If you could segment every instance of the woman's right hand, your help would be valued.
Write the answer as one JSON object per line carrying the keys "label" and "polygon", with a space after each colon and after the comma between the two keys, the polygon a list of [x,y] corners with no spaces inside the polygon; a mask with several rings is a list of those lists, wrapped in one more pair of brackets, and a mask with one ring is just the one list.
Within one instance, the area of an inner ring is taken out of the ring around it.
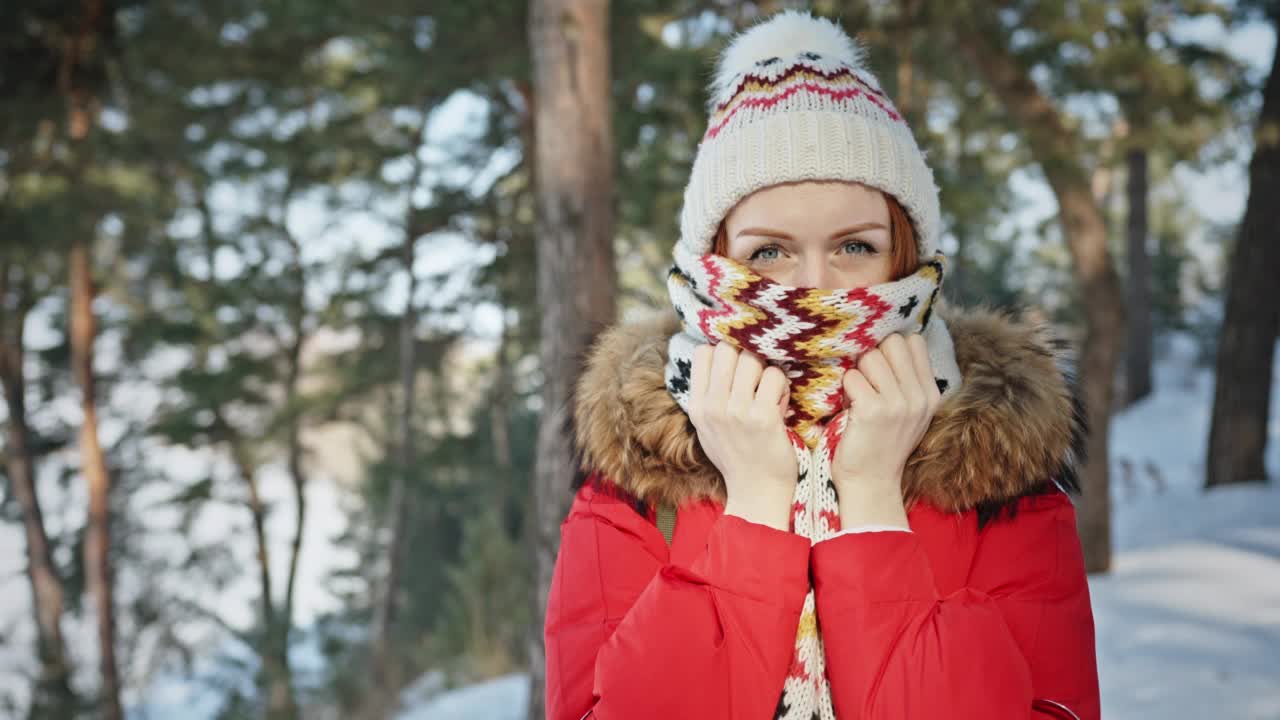
{"label": "woman's right hand", "polygon": [[780,368],[766,365],[750,351],[741,351],[727,343],[721,342],[713,347],[705,344],[696,348],[693,355],[688,413],[704,452],[725,478],[727,494],[725,513],[788,531],[798,472],[797,460],[784,421],[789,395],[789,380]]}

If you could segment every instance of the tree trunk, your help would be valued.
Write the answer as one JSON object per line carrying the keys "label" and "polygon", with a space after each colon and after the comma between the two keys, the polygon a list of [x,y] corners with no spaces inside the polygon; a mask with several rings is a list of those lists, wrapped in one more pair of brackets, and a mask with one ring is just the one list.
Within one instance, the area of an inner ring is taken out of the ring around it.
{"label": "tree trunk", "polygon": [[1111,555],[1108,434],[1115,373],[1125,325],[1123,295],[1107,247],[1105,222],[1092,192],[1089,174],[1081,162],[1080,138],[1067,128],[1057,110],[1032,81],[1029,70],[1002,42],[1006,30],[991,19],[989,8],[968,6],[957,15],[959,46],[1024,130],[1031,150],[1057,198],[1061,225],[1073,262],[1073,276],[1085,317],[1085,331],[1077,366],[1086,421],[1090,430],[1084,449],[1085,458],[1081,479],[1083,490],[1078,518],[1087,571],[1092,573],[1109,571]]}
{"label": "tree trunk", "polygon": [[[413,416],[415,408],[417,365],[416,350],[416,329],[417,315],[413,299],[416,292],[416,276],[414,270],[417,234],[415,230],[413,207],[411,201],[406,214],[401,254],[402,264],[409,281],[406,302],[400,321],[399,350],[401,401],[397,432],[397,468],[393,477],[389,496],[390,538],[386,553],[386,573],[374,620],[370,696],[366,704],[366,714],[371,720],[385,716],[387,708],[394,706],[394,698],[402,680],[393,661],[393,635],[401,577],[404,540],[408,519],[407,502],[408,487],[414,470]],[[415,183],[421,172],[420,161],[415,161]]]}
{"label": "tree trunk", "polygon": [[1078,365],[1078,374],[1089,435],[1085,442],[1081,482],[1082,492],[1078,520],[1087,573],[1109,572],[1112,552],[1111,531],[1111,502],[1109,486],[1109,427],[1113,398],[1113,382],[1125,325],[1121,288],[1107,252],[1105,226],[1085,184],[1074,189],[1054,187],[1062,210],[1062,221],[1074,262],[1073,273],[1086,317],[1086,325]]}
{"label": "tree trunk", "polygon": [[257,550],[257,563],[261,596],[260,600],[262,629],[262,642],[261,653],[267,700],[267,717],[271,720],[285,720],[297,717],[287,653],[287,633],[280,630],[287,621],[282,620],[276,612],[270,566],[270,553],[265,529],[266,509],[261,497],[255,469],[237,439],[232,450],[237,465],[249,493],[249,508],[251,513]]}
{"label": "tree trunk", "polygon": [[[288,659],[296,582],[307,516],[306,479],[302,464],[304,450],[301,438],[301,416],[295,413],[290,416],[287,445],[287,468],[294,497],[296,516],[291,544],[283,604],[276,616],[275,643],[277,671],[272,689],[272,697],[280,700],[273,705],[273,717],[288,719],[297,717],[298,713],[292,681],[292,669]],[[305,309],[302,298],[298,296],[295,308],[294,339],[289,349],[286,388],[289,397],[298,397],[301,371]],[[303,283],[300,277],[298,285],[300,294]]]}
{"label": "tree trunk", "polygon": [[[296,518],[291,543],[289,564],[287,572],[284,603],[281,612],[283,626],[291,628],[297,575],[307,514],[305,490],[306,486],[306,476],[302,466],[303,450],[301,435],[300,419],[295,415],[290,421],[287,455],[287,468],[291,482],[296,510]],[[288,387],[290,397],[295,397],[298,391],[297,382],[300,371],[300,350],[302,342],[300,333],[291,351]]]}
{"label": "tree trunk", "polygon": [[101,678],[100,705],[102,716],[108,720],[123,720],[123,714],[119,698],[120,687],[115,655],[113,584],[110,559],[110,479],[106,459],[99,440],[93,369],[94,346],[96,326],[91,305],[95,294],[92,280],[89,243],[81,237],[73,241],[69,256],[69,279],[71,299],[70,322],[70,339],[72,371],[81,389],[83,414],[79,437],[82,469],[88,488],[89,509],[84,542],[84,560],[86,581],[97,617]]}
{"label": "tree trunk", "polygon": [[1218,349],[1214,400],[1206,466],[1206,487],[1267,479],[1264,461],[1277,324],[1280,319],[1280,298],[1272,285],[1280,268],[1280,243],[1276,235],[1280,222],[1280,104],[1280,48],[1277,49],[1263,95],[1263,106],[1254,135],[1255,147],[1250,166],[1250,191],[1230,266],[1223,326]]}
{"label": "tree trunk", "polygon": [[263,656],[267,677],[267,720],[293,720],[298,717],[298,710],[293,691],[291,670],[288,657],[288,625],[279,624],[270,628],[267,650]]}
{"label": "tree trunk", "polygon": [[[96,330],[92,307],[94,295],[89,242],[82,234],[72,241],[69,256],[71,370],[81,388],[83,416],[80,435],[82,470],[88,486],[89,509],[84,542],[85,577],[97,617],[101,679],[99,707],[104,720],[123,720],[119,679],[115,655],[113,584],[110,565],[110,477],[98,434],[93,372],[93,348]],[[82,147],[96,120],[93,93],[85,79],[83,69],[101,48],[105,29],[111,23],[110,10],[103,0],[85,0],[82,5],[79,29],[69,38],[54,80],[67,104],[67,136]],[[74,183],[84,175],[85,163],[83,154],[75,160]]]}
{"label": "tree trunk", "polygon": [[906,120],[909,127],[918,127],[922,119],[919,104],[914,100],[923,94],[917,91],[915,66],[913,58],[914,38],[921,25],[919,21],[920,9],[920,0],[898,0],[898,17],[892,29],[893,38],[898,56],[896,71],[897,92],[893,95],[897,109]]}
{"label": "tree trunk", "polygon": [[[1125,358],[1126,367],[1125,404],[1129,405],[1146,397],[1152,390],[1152,352],[1153,338],[1150,258],[1147,247],[1149,232],[1149,149],[1147,145],[1151,136],[1149,114],[1142,89],[1120,95],[1120,102],[1128,127],[1128,134],[1133,144],[1126,155],[1127,173],[1127,245],[1128,279],[1126,287],[1128,322]],[[1135,4],[1127,13],[1133,37],[1144,38],[1148,35],[1148,11],[1140,4]]]}
{"label": "tree trunk", "polygon": [[[418,238],[436,228],[423,226],[412,200],[413,192],[422,178],[425,167],[422,153],[414,151],[404,216],[400,261],[407,278],[407,297],[400,321],[399,351],[401,402],[396,439],[398,459],[389,494],[390,537],[387,549],[385,579],[374,609],[369,688],[364,714],[372,720],[383,717],[392,705],[403,678],[396,671],[397,664],[393,660],[393,638],[402,570],[404,539],[409,518],[408,489],[414,474],[416,452],[413,431],[418,367],[416,335],[417,311],[414,301],[417,285],[414,268]],[[413,136],[417,145],[425,144],[427,124],[433,106],[424,101],[419,103],[421,118]]]}
{"label": "tree trunk", "polygon": [[280,617],[275,608],[269,548],[265,528],[267,511],[261,496],[255,467],[242,440],[227,422],[219,410],[215,410],[215,422],[221,431],[221,439],[228,444],[234,465],[248,491],[248,504],[251,515],[256,548],[256,558],[260,589],[260,653],[262,682],[267,700],[267,719],[272,720],[290,720],[297,717],[297,709],[293,694],[291,671],[288,659],[288,620]]}
{"label": "tree trunk", "polygon": [[577,471],[572,445],[572,390],[585,352],[597,333],[616,317],[616,278],[612,245],[614,228],[614,152],[610,118],[608,16],[608,0],[531,0],[530,28],[535,104],[534,130],[535,188],[539,233],[537,241],[538,297],[541,313],[541,363],[544,375],[543,400],[531,492],[532,510],[529,536],[534,570],[533,626],[529,646],[531,681],[529,719],[539,720],[544,714],[545,654],[541,631],[558,542],[558,526],[567,511],[571,481]]}
{"label": "tree trunk", "polygon": [[13,493],[21,510],[28,557],[27,572],[32,591],[32,610],[37,632],[37,652],[40,668],[28,714],[33,717],[64,717],[73,714],[75,701],[69,682],[70,670],[61,624],[64,608],[63,587],[54,567],[35,483],[35,465],[25,407],[24,339],[25,321],[32,303],[24,288],[12,282],[10,265],[6,263],[0,266],[0,376],[7,404],[6,467]]}
{"label": "tree trunk", "polygon": [[1150,261],[1147,248],[1149,179],[1148,174],[1148,151],[1144,148],[1134,148],[1127,153],[1127,189],[1128,211],[1127,233],[1128,257],[1127,307],[1128,327],[1126,350],[1126,404],[1131,404],[1149,395],[1152,389],[1151,369],[1153,333],[1151,311],[1151,294]]}
{"label": "tree trunk", "polygon": [[277,679],[273,688],[273,697],[280,696],[281,700],[274,708],[277,718],[293,718],[297,716],[297,711],[292,682],[292,669],[288,659],[296,581],[307,515],[305,492],[306,479],[302,469],[302,448],[298,424],[300,420],[293,418],[291,424],[287,464],[294,496],[296,519],[291,543],[289,564],[283,605],[276,617],[276,640],[274,644],[277,654]]}
{"label": "tree trunk", "polygon": [[504,522],[513,515],[509,512],[513,507],[513,462],[510,427],[513,389],[509,356],[513,342],[510,329],[504,317],[502,331],[498,347],[495,379],[489,419],[493,446],[494,463],[500,474],[501,491],[498,497],[498,503]]}

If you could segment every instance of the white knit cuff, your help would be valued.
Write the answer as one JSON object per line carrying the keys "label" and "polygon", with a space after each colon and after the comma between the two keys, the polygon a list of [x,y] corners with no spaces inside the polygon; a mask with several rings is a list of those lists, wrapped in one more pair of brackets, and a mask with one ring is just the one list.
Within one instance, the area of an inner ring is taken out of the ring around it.
{"label": "white knit cuff", "polygon": [[881,524],[867,524],[840,530],[832,536],[819,542],[824,542],[849,534],[889,531],[906,532],[913,532],[908,528],[893,525]]}

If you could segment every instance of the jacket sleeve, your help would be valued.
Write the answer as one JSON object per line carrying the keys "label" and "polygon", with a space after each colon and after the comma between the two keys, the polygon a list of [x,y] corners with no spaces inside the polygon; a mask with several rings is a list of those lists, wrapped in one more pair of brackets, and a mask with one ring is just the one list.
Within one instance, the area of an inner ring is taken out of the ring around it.
{"label": "jacket sleeve", "polygon": [[1092,614],[1073,508],[1065,496],[1041,500],[1042,507],[1026,510],[972,538],[976,551],[964,586],[942,597],[938,592],[931,564],[918,534],[898,532],[851,534],[816,544],[811,557],[818,618],[822,629],[836,715],[842,719],[927,718],[1073,718],[1096,720],[1100,715]]}
{"label": "jacket sleeve", "polygon": [[721,516],[711,529],[704,553],[687,567],[667,564],[666,547],[658,531],[623,503],[588,493],[580,495],[561,529],[561,543],[554,571],[544,631],[546,654],[546,707],[548,720],[577,720],[588,716],[605,720],[665,717],[736,718],[769,716],[775,708],[790,660],[801,608],[808,585],[809,541],[799,536],[731,516]]}

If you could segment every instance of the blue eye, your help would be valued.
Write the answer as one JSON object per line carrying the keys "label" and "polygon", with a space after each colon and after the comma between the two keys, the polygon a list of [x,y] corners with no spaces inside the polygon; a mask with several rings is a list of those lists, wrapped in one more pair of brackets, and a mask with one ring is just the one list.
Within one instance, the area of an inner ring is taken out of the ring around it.
{"label": "blue eye", "polygon": [[[779,248],[774,245],[768,245],[754,251],[750,257],[751,262],[752,261],[762,260],[767,261],[778,259]],[[763,255],[766,253],[774,253],[768,256]]]}
{"label": "blue eye", "polygon": [[849,254],[875,254],[876,252],[875,248],[870,244],[863,241],[848,241],[842,247],[842,251],[852,247],[854,249]]}

